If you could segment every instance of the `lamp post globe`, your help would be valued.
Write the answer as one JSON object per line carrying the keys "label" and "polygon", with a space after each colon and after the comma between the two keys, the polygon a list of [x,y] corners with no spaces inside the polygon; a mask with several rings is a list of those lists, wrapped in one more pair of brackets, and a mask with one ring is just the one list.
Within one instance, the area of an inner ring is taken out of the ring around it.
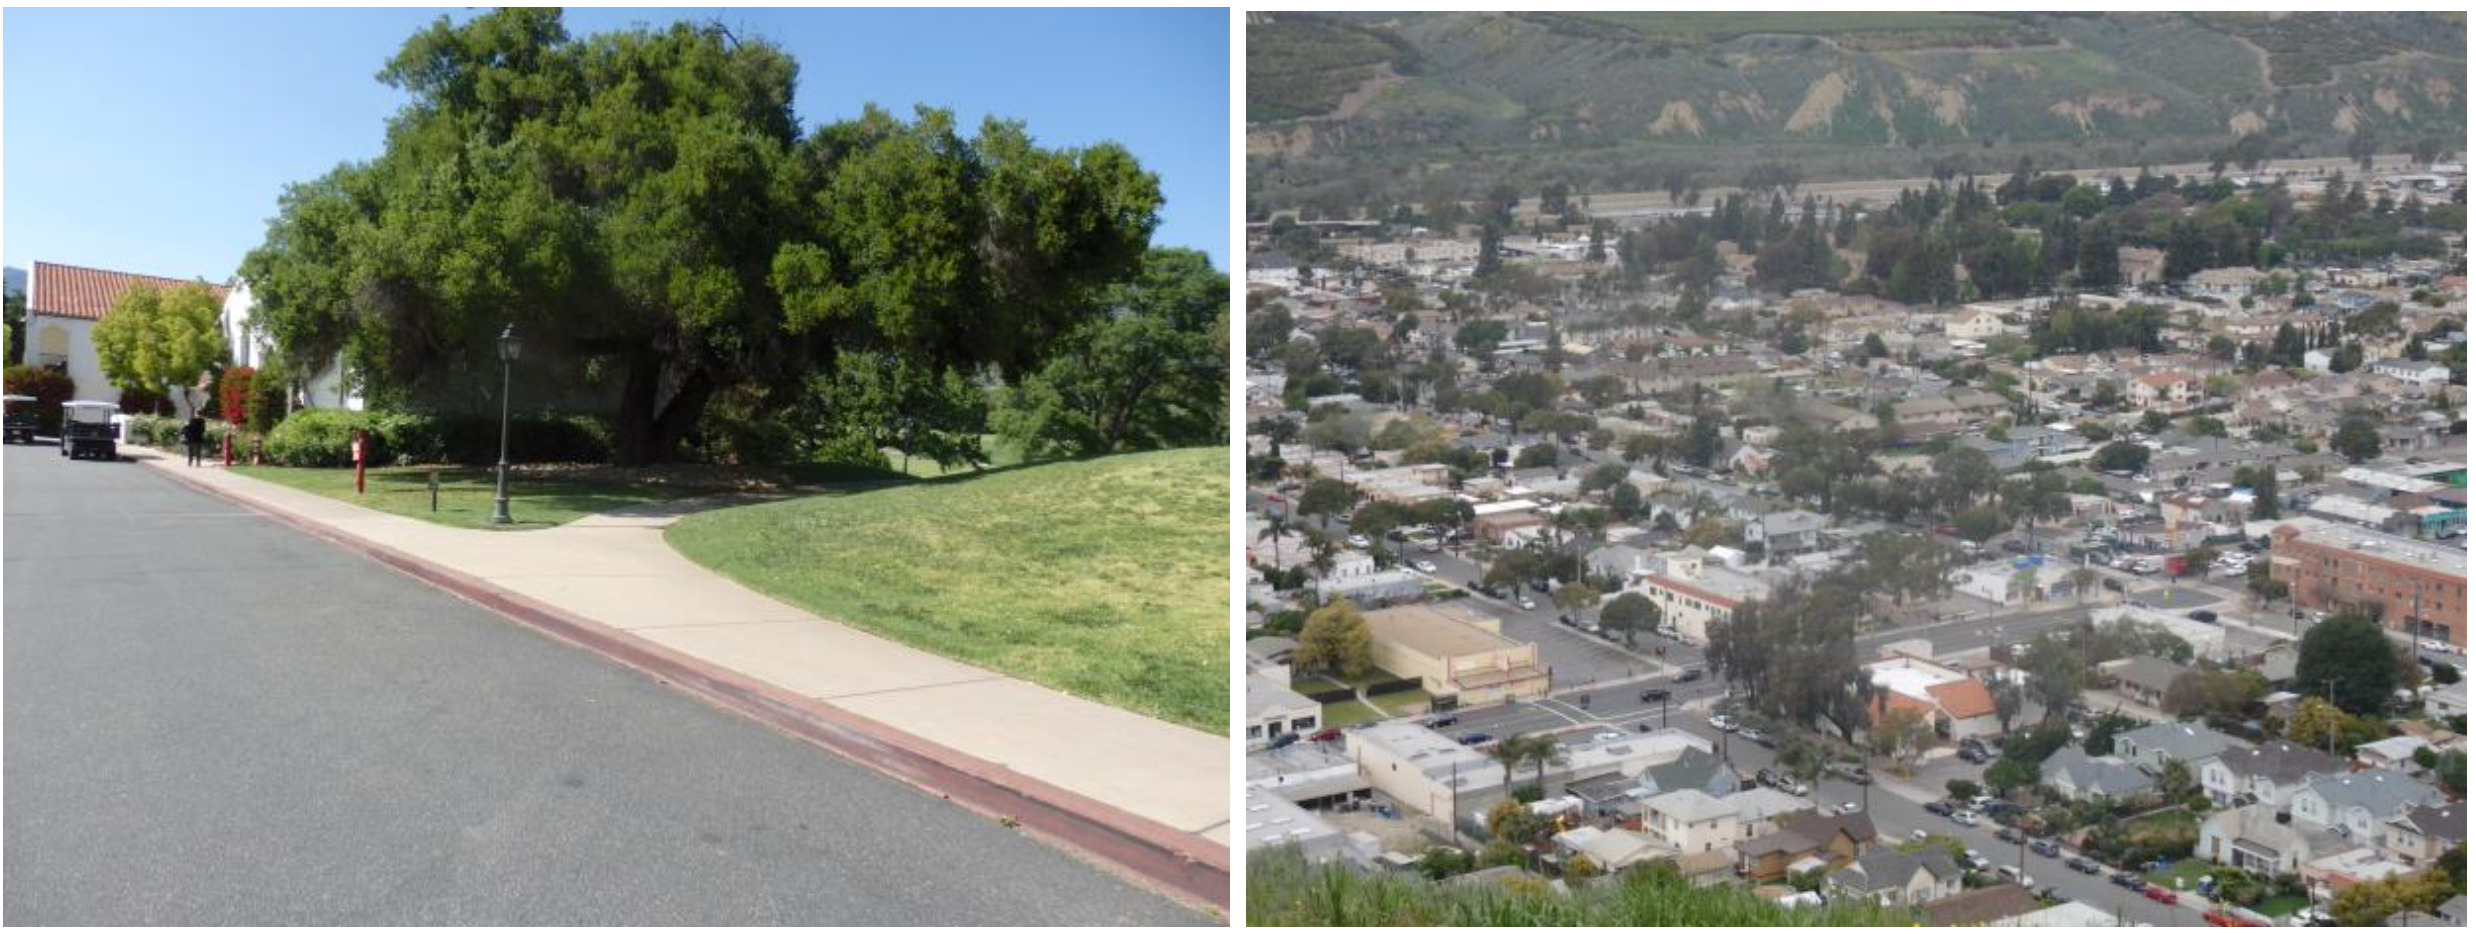
{"label": "lamp post globe", "polygon": [[494,510],[491,522],[499,525],[511,524],[508,493],[510,403],[512,385],[512,367],[520,355],[522,342],[511,322],[497,340],[497,352],[502,365],[502,390],[501,449],[496,471]]}

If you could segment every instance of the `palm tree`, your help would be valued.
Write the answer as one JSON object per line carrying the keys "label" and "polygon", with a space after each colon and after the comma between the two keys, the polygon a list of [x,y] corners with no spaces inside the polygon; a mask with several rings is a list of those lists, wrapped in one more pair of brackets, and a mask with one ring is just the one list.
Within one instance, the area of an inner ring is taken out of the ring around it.
{"label": "palm tree", "polygon": [[1503,767],[1505,796],[1510,800],[1513,795],[1512,785],[1516,769],[1528,758],[1530,739],[1516,732],[1503,738],[1487,754]]}
{"label": "palm tree", "polygon": [[1536,766],[1534,784],[1544,798],[1544,771],[1550,764],[1560,764],[1567,759],[1563,747],[1552,734],[1532,737],[1525,740],[1524,758]]}

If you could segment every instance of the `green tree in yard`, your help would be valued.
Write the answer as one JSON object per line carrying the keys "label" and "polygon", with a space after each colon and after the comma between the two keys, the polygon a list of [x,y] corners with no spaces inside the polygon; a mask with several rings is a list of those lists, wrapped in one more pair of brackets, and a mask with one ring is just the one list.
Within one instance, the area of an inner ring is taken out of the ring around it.
{"label": "green tree in yard", "polygon": [[831,372],[814,376],[809,391],[813,403],[798,410],[802,436],[795,445],[804,456],[836,461],[875,461],[881,448],[901,451],[904,459],[919,455],[949,469],[959,464],[982,465],[988,461],[980,440],[988,422],[987,393],[967,377],[952,370],[936,371],[924,363],[887,355],[847,351]]}
{"label": "green tree in yard", "polygon": [[2378,422],[2370,414],[2354,410],[2343,417],[2330,442],[2331,450],[2346,458],[2352,464],[2360,464],[2381,454],[2381,441]]}
{"label": "green tree in yard", "polygon": [[2100,471],[2137,473],[2147,468],[2151,452],[2146,446],[2131,441],[2117,440],[2104,445],[2092,457],[2092,464]]}
{"label": "green tree in yard", "polygon": [[1505,322],[1492,319],[1482,319],[1466,322],[1458,327],[1454,336],[1455,346],[1468,356],[1486,360],[1509,333]]}
{"label": "green tree in yard", "polygon": [[1157,448],[1220,444],[1226,437],[1228,280],[1200,250],[1155,248],[1146,254],[1138,276],[1105,288],[1097,300],[1104,313],[1084,322],[1059,340],[1046,359],[1003,399],[991,425],[1028,453],[1083,456]]}
{"label": "green tree in yard", "polygon": [[2064,639],[2047,636],[2033,642],[2024,659],[2015,660],[2028,676],[2027,684],[2032,698],[2039,704],[2048,722],[2060,720],[2069,705],[2077,701],[2088,667],[2087,660],[2080,650]]}
{"label": "green tree in yard", "polygon": [[2399,668],[2393,648],[2377,622],[2362,614],[2349,613],[2331,617],[2307,630],[2299,645],[2295,681],[2300,693],[2323,696],[2350,714],[2373,715],[2384,711],[2398,682]]}
{"label": "green tree in yard", "polygon": [[210,368],[228,356],[220,323],[221,304],[203,283],[163,288],[139,284],[116,300],[110,312],[92,326],[91,339],[102,373],[118,388],[158,393],[197,386]]}
{"label": "green tree in yard", "polygon": [[1600,597],[1598,590],[1589,584],[1580,582],[1570,582],[1559,587],[1551,594],[1551,601],[1558,609],[1571,613],[1577,613],[1598,604]]}
{"label": "green tree in yard", "polygon": [[1657,628],[1661,614],[1656,604],[1639,592],[1627,590],[1609,601],[1601,612],[1598,623],[1604,630],[1622,633],[1628,647],[1635,646],[1637,632]]}
{"label": "green tree in yard", "polygon": [[0,320],[4,320],[6,329],[5,356],[0,359],[0,365],[15,366],[24,362],[26,339],[26,298],[22,292],[12,290],[0,295]]}
{"label": "green tree in yard", "polygon": [[1328,517],[1335,517],[1351,511],[1357,502],[1357,490],[1347,482],[1326,478],[1319,478],[1308,482],[1298,498],[1297,509],[1298,514]]}
{"label": "green tree in yard", "polygon": [[1411,519],[1406,509],[1399,504],[1387,501],[1372,501],[1361,507],[1351,516],[1350,529],[1354,534],[1366,536],[1380,553],[1386,534],[1409,523]]}
{"label": "green tree in yard", "polygon": [[1853,639],[1864,612],[1863,585],[1846,572],[1809,579],[1794,579],[1776,586],[1767,597],[1739,608],[1733,615],[1712,625],[1706,655],[1716,673],[1733,685],[1755,710],[1793,723],[1826,723],[1848,741],[1865,725],[1874,692],[1871,682],[1863,677]]}
{"label": "green tree in yard", "polygon": [[1985,784],[1990,791],[1999,796],[2008,795],[2013,789],[2034,786],[2039,782],[2041,769],[2039,763],[2011,758],[2003,758],[1990,765],[1984,774]]}
{"label": "green tree in yard", "polygon": [[1327,672],[1353,681],[1372,670],[1372,638],[1362,614],[1354,604],[1345,600],[1327,604],[1310,614],[1299,636],[1299,645],[1293,655],[1293,662],[1302,670]]}
{"label": "green tree in yard", "polygon": [[671,457],[725,395],[735,418],[774,419],[806,399],[807,378],[834,365],[842,348],[890,352],[940,370],[993,368],[1009,380],[1037,372],[1056,343],[1102,313],[1095,292],[1138,273],[1162,202],[1158,181],[1118,144],[1043,150],[1020,124],[991,119],[965,137],[949,112],[923,108],[909,123],[876,109],[802,133],[791,103],[797,65],[774,44],[695,24],[571,38],[556,10],[518,9],[435,23],[412,36],[379,75],[408,101],[389,123],[384,153],[287,192],[265,242],[242,263],[269,334],[309,372],[341,353],[379,402],[465,394],[494,368],[492,341],[512,321],[528,341],[528,369],[576,386],[601,381],[616,396],[613,443],[618,461],[638,465]]}

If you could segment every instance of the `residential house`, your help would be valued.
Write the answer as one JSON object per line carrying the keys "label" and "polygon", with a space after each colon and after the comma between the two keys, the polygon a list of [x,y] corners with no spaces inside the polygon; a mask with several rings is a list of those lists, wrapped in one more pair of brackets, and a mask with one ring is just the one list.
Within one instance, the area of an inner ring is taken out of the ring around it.
{"label": "residential house", "polygon": [[1625,829],[1605,829],[1587,825],[1556,834],[1552,840],[1567,857],[1577,856],[1586,857],[1604,872],[1614,872],[1672,854],[1650,835]]}
{"label": "residential house", "polygon": [[2125,394],[2130,403],[2143,410],[2180,411],[2203,398],[2203,382],[2191,373],[2175,370],[2164,370],[2143,375],[2134,379]]}
{"label": "residential house", "polygon": [[1743,838],[1739,809],[1736,804],[1696,789],[1683,789],[1658,795],[1643,802],[1645,827],[1661,844],[1680,854],[1705,853],[1731,846]]}
{"label": "residential house", "polygon": [[2005,883],[1984,888],[1969,890],[1919,906],[1923,924],[1935,927],[1984,926],[2037,912],[2044,904],[2019,883]]}
{"label": "residential house", "polygon": [[2356,747],[2354,763],[2364,769],[2387,769],[2408,772],[2418,771],[2420,767],[2415,763],[2415,756],[2418,751],[2434,748],[2431,743],[2420,737],[2409,735],[2399,735],[2363,744]]}
{"label": "residential house", "polygon": [[1964,673],[1925,659],[1907,655],[1896,655],[1868,666],[1870,680],[1881,691],[1874,710],[1877,718],[1894,709],[1914,709],[1936,728],[1937,735],[1952,740],[1990,737],[2001,733],[1992,695],[1984,683]]}
{"label": "residential house", "polygon": [[2399,771],[2378,770],[2311,775],[2291,800],[2292,819],[2301,826],[2314,829],[2330,829],[2362,844],[2380,847],[2385,841],[2390,821],[2417,807],[2445,803],[2440,790]]}
{"label": "residential house", "polygon": [[2160,709],[2169,690],[2177,679],[2191,671],[2188,667],[2164,659],[2151,656],[2134,656],[2100,664],[2100,671],[2114,682],[2116,692],[2128,699],[2154,709]]}
{"label": "residential house", "polygon": [[2231,749],[2204,759],[2198,772],[2204,793],[2213,801],[2225,806],[2245,797],[2284,809],[2296,793],[2302,790],[2311,776],[2345,771],[2345,760],[2284,740],[2274,740],[2249,749]]}
{"label": "residential house", "polygon": [[2067,744],[2054,751],[2041,765],[2040,782],[2063,797],[2073,800],[2125,799],[2157,791],[2155,779],[2121,758],[2114,756],[2091,757],[2076,745]]}
{"label": "residential house", "polygon": [[2264,801],[2220,811],[2203,819],[2195,852],[2198,858],[2270,876],[2297,873],[2320,852],[2335,852],[2335,845],[2329,834],[2313,834],[2282,818],[2279,807]]}
{"label": "residential house", "polygon": [[1964,872],[1944,849],[1927,847],[1914,854],[1881,847],[1826,876],[1825,888],[1829,898],[1868,898],[1884,905],[1919,905],[1958,895],[1962,889]]}
{"label": "residential house", "polygon": [[2385,833],[2387,850],[2395,858],[2412,866],[2425,867],[2433,865],[2448,851],[2465,844],[2467,825],[2463,802],[2422,804],[2408,809],[2403,813],[2390,819]]}
{"label": "residential house", "polygon": [[1852,863],[1876,844],[1877,832],[1868,814],[1825,814],[1813,811],[1802,811],[1781,817],[1772,833],[1757,835],[1738,844],[1741,874],[1755,882],[1777,882],[1791,874],[1818,869],[1837,869]]}
{"label": "residential house", "polygon": [[1789,510],[1763,515],[1745,524],[1744,536],[1749,546],[1760,546],[1766,555],[1792,554],[1811,551],[1820,546],[1820,533],[1828,521],[1825,517],[1805,510]]}
{"label": "residential house", "polygon": [[2159,723],[2116,734],[2114,738],[2114,755],[2155,775],[2169,762],[2183,762],[2192,776],[2199,776],[2203,762],[2224,752],[2246,748],[2244,741],[2197,723]]}

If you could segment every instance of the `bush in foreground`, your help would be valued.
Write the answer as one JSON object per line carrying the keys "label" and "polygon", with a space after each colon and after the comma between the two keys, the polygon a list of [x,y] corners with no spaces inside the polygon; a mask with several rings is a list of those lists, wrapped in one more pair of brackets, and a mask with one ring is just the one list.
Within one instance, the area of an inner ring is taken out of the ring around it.
{"label": "bush in foreground", "polygon": [[1577,887],[1570,895],[1559,895],[1540,884],[1496,888],[1440,884],[1404,875],[1372,875],[1334,866],[1312,867],[1293,849],[1253,854],[1248,871],[1248,921],[1251,926],[1351,927],[1356,926],[1627,926],[1664,927],[1747,926],[1910,926],[1916,922],[1906,913],[1878,906],[1844,904],[1805,908],[1788,908],[1735,885],[1696,887],[1666,866],[1636,866],[1617,877]]}

